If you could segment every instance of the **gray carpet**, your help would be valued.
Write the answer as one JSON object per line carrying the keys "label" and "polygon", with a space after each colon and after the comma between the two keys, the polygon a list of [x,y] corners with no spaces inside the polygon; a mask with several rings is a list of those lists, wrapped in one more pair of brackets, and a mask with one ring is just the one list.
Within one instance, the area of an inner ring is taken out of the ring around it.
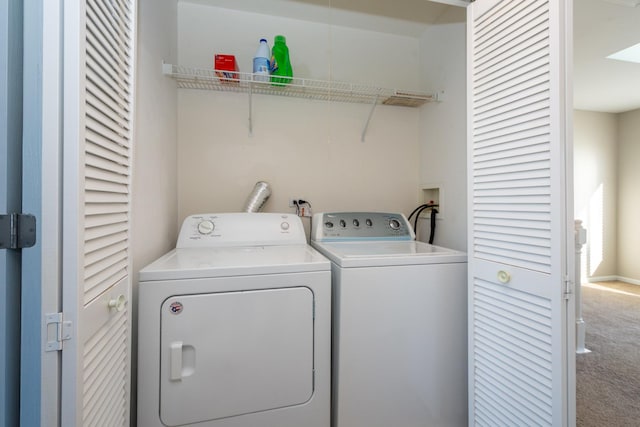
{"label": "gray carpet", "polygon": [[583,318],[586,324],[586,336],[585,345],[592,353],[576,355],[577,379],[577,427],[627,426],[640,426],[640,286],[627,284],[620,282],[603,282],[583,285]]}

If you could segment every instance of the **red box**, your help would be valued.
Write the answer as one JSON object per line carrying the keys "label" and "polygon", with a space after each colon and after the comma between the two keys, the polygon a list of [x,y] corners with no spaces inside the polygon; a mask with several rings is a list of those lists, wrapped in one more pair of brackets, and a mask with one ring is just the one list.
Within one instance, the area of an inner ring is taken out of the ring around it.
{"label": "red box", "polygon": [[[214,61],[214,69],[216,74],[219,78],[222,83],[231,84],[238,84],[238,80],[239,76],[237,72],[239,71],[238,65],[236,59],[234,55],[219,54],[215,54]],[[236,80],[229,80],[234,79]]]}

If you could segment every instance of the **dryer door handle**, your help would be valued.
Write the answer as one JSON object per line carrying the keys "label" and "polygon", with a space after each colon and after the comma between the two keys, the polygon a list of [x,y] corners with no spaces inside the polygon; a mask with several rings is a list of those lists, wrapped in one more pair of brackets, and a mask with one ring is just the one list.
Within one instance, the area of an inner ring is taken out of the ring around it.
{"label": "dryer door handle", "polygon": [[182,360],[183,348],[183,342],[171,342],[170,349],[170,381],[177,381],[182,380],[182,372],[183,364]]}

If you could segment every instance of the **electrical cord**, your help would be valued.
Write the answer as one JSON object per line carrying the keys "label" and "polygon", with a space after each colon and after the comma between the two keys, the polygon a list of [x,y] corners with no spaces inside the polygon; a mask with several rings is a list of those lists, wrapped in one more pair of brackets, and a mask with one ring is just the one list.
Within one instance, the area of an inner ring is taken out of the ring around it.
{"label": "electrical cord", "polygon": [[307,206],[309,210],[309,214],[311,213],[311,211],[312,207],[310,203],[302,199],[297,199],[299,200],[294,200],[292,201],[295,206],[296,210],[296,215],[303,217],[308,216],[312,216],[310,215],[305,215],[304,210],[304,206]]}
{"label": "electrical cord", "polygon": [[417,232],[417,228],[418,220],[420,216],[423,211],[430,208],[433,209],[433,207],[429,205],[424,205],[417,213],[415,218],[414,221],[414,232],[418,233]]}
{"label": "electrical cord", "polygon": [[434,208],[436,207],[432,208],[430,222],[431,220],[431,227],[430,231],[429,244],[433,244],[435,234],[436,222],[436,216],[438,212],[436,208]]}
{"label": "electrical cord", "polygon": [[429,204],[422,204],[412,211],[410,215],[408,216],[408,220],[410,221],[414,214],[419,210],[424,207],[429,206]]}
{"label": "electrical cord", "polygon": [[[312,226],[312,210],[311,203],[301,199],[293,200],[293,204],[295,205],[296,209],[296,215],[303,218],[308,216],[309,220],[309,233],[311,235],[313,229]],[[308,215],[305,214],[303,205],[306,205],[309,210]],[[310,235],[307,237],[307,242],[310,242]]]}

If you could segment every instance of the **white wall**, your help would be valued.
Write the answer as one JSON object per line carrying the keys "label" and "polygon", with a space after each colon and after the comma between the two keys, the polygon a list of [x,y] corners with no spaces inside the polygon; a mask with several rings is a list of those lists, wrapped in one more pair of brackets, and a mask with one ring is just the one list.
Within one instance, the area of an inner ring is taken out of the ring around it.
{"label": "white wall", "polygon": [[132,425],[136,425],[137,323],[137,285],[138,271],[145,265],[174,247],[177,235],[177,166],[176,162],[177,120],[177,90],[174,82],[162,75],[161,70],[162,59],[171,62],[177,60],[176,0],[140,0],[138,4],[138,27],[136,91],[136,112],[134,150],[132,219],[133,296],[132,371]]}
{"label": "white wall", "polygon": [[587,230],[587,241],[586,250],[583,250],[583,266],[588,276],[608,278],[617,274],[617,237],[618,183],[617,173],[618,151],[618,119],[616,114],[574,110],[574,208],[575,218],[583,220],[583,225]]}
{"label": "white wall", "polygon": [[[273,193],[264,211],[290,211],[288,197],[295,196],[310,201],[315,212],[338,210],[383,210],[409,212],[416,205],[420,163],[419,148],[420,110],[404,107],[377,106],[363,144],[359,139],[371,106],[256,95],[253,99],[253,136],[248,135],[248,95],[235,93],[181,90],[178,96],[178,135],[179,219],[193,213],[235,211],[242,210],[246,197],[258,180],[270,182]],[[178,6],[178,60],[181,65],[211,68],[214,53],[235,54],[241,71],[251,71],[251,61],[260,37],[267,37],[271,46],[275,34],[285,34],[295,76],[338,80],[415,90],[419,82],[419,42],[417,38],[342,27],[180,2]]]}
{"label": "white wall", "polygon": [[[434,243],[442,246],[467,251],[467,225],[466,202],[467,177],[466,162],[466,37],[465,10],[461,8],[450,8],[441,19],[441,23],[430,28],[421,39],[421,66],[424,79],[430,86],[423,89],[444,91],[444,102],[424,106],[421,111],[420,184],[429,187],[439,187],[441,205],[439,218],[437,222]],[[430,228],[428,218],[420,221],[421,240],[427,240]]]}
{"label": "white wall", "polygon": [[636,241],[640,231],[640,225],[637,220],[637,212],[640,208],[640,193],[637,188],[640,181],[640,171],[637,166],[640,156],[640,110],[616,114],[574,110],[574,193],[575,217],[582,220],[588,234],[587,243],[583,252],[583,276],[595,280],[620,280],[640,284],[640,267],[637,262],[640,252]]}
{"label": "white wall", "polygon": [[175,82],[162,75],[162,61],[175,62],[177,58],[176,0],[141,0],[139,4],[137,77],[136,84],[136,135],[134,147],[133,252],[135,274],[142,267],[175,246],[178,222],[177,215],[177,91]]}
{"label": "white wall", "polygon": [[617,252],[618,256],[617,271],[618,276],[634,283],[640,284],[640,247],[637,240],[640,235],[640,224],[638,212],[640,212],[640,170],[639,166],[640,160],[640,109],[619,114],[618,185],[618,241]]}

